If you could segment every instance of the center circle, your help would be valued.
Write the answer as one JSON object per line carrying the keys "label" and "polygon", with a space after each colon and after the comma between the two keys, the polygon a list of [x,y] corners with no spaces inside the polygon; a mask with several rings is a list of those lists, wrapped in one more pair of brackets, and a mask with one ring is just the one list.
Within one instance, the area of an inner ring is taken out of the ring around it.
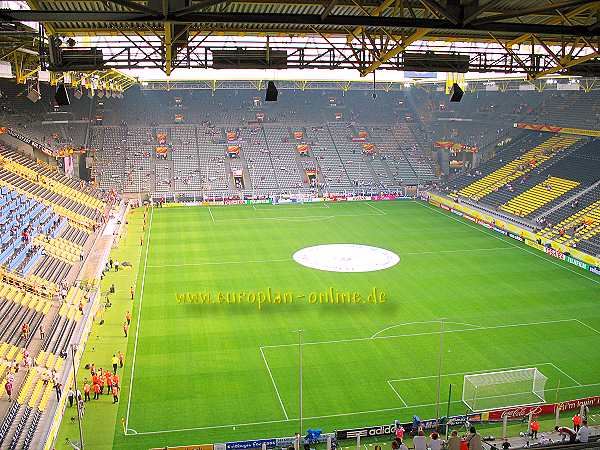
{"label": "center circle", "polygon": [[336,272],[368,272],[386,269],[394,266],[399,262],[400,258],[398,255],[386,249],[364,245],[354,244],[327,244],[303,248],[293,254],[293,259],[298,263],[306,267],[325,271]]}

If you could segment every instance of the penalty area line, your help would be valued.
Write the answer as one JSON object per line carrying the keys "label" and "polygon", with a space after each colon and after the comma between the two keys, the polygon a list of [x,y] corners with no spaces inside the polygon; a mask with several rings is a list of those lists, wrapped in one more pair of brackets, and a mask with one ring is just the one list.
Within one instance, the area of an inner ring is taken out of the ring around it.
{"label": "penalty area line", "polygon": [[284,414],[286,420],[290,419],[289,418],[281,397],[276,383],[266,358],[262,347],[260,347],[260,352],[271,380],[281,407]]}
{"label": "penalty area line", "polygon": [[581,383],[577,380],[561,369],[556,365],[553,363],[546,363],[548,364],[555,368],[556,370],[564,375],[572,381],[578,386],[582,386],[582,383]]}
{"label": "penalty area line", "polygon": [[393,390],[396,395],[400,400],[405,407],[407,407],[408,406],[402,397],[394,387],[392,383],[388,379],[387,383],[392,390]]}
{"label": "penalty area line", "polygon": [[[288,419],[283,419],[264,421],[233,424],[198,427],[140,432],[137,432],[138,435],[149,435],[196,431],[237,427],[266,425],[280,423],[298,422],[299,418],[290,418]],[[429,403],[406,406],[399,406],[387,408],[342,413],[307,417],[302,418],[305,420],[314,420],[361,415],[383,413],[419,408],[431,407],[436,406],[436,403]],[[580,386],[561,387],[557,389],[564,390],[600,386],[600,382],[593,384],[588,384]],[[452,400],[450,403],[454,404],[459,403],[463,403],[462,400]]]}
{"label": "penalty area line", "polygon": [[379,213],[379,215],[387,215],[387,213],[379,208],[375,206],[374,206],[368,202],[365,203],[365,204]]}
{"label": "penalty area line", "polygon": [[586,327],[594,332],[598,334],[600,334],[600,331],[583,322],[578,319],[574,319],[578,322],[583,326]]}

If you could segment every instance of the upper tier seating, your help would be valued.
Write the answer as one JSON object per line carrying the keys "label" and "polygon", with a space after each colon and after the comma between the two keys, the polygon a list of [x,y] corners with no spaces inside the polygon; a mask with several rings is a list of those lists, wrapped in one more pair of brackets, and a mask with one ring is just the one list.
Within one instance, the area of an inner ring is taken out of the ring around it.
{"label": "upper tier seating", "polygon": [[[431,161],[420,149],[409,127],[403,124],[388,127],[358,126],[345,122],[333,122],[315,126],[280,126],[273,124],[242,126],[185,125],[161,127],[94,127],[91,135],[92,145],[97,148],[95,174],[102,189],[114,188],[129,192],[150,192],[161,196],[169,193],[218,195],[240,193],[234,184],[231,170],[242,170],[245,184],[243,193],[268,194],[283,192],[307,192],[311,190],[304,172],[307,161],[310,167],[317,170],[320,186],[330,191],[355,189],[380,191],[391,190],[405,184],[427,183],[435,179]],[[372,158],[363,154],[362,142],[352,141],[359,130],[367,130],[375,150]],[[159,131],[165,133],[170,147],[165,159],[155,154],[156,136]],[[229,143],[240,147],[239,154],[233,160],[226,155]],[[310,147],[308,157],[299,157],[296,147],[300,142]],[[236,141],[228,142],[226,132],[236,132]],[[295,130],[302,133],[301,140],[294,137]]]}

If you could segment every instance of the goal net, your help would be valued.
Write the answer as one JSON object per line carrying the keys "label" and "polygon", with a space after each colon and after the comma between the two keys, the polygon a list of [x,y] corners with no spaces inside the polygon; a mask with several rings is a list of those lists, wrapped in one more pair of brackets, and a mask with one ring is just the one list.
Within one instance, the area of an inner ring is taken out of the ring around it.
{"label": "goal net", "polygon": [[544,403],[545,401],[544,395],[547,378],[536,368],[520,369],[464,375],[462,401],[473,411],[480,411],[506,407]]}

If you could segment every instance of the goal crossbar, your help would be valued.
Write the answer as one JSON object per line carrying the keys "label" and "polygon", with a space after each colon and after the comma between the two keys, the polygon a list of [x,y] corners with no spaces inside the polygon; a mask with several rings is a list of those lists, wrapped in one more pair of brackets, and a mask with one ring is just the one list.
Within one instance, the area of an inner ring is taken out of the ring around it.
{"label": "goal crossbar", "polygon": [[547,377],[536,368],[530,368],[512,369],[501,371],[487,372],[464,375],[462,401],[471,411],[485,410],[529,404],[537,404],[545,402],[544,394]]}

